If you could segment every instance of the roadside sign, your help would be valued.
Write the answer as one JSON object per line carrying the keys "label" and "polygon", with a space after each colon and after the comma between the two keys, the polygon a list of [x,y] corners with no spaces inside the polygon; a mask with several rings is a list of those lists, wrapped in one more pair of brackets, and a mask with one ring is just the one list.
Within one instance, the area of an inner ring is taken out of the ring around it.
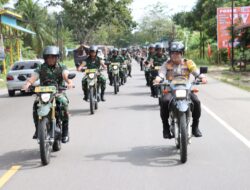
{"label": "roadside sign", "polygon": [[[232,9],[228,7],[223,7],[225,8],[217,8],[217,43],[218,49],[231,47],[230,38],[231,40],[231,33],[230,29],[232,20]],[[234,17],[233,19],[234,23],[237,27],[240,26],[248,24],[250,24],[250,6],[245,6],[247,7],[235,7],[234,10]],[[234,43],[234,46],[236,46],[237,42],[237,38]]]}

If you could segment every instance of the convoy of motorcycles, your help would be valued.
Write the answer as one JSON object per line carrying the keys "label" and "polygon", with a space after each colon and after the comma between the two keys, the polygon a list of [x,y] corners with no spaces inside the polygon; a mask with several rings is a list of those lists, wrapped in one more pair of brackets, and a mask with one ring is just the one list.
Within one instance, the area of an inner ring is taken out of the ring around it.
{"label": "convoy of motorcycles", "polygon": [[[191,127],[191,119],[192,103],[190,99],[190,94],[197,92],[192,86],[200,84],[200,81],[196,80],[191,82],[182,77],[177,77],[171,81],[165,81],[159,84],[151,86],[154,88],[156,96],[159,100],[159,106],[161,103],[161,99],[165,94],[170,93],[174,96],[170,106],[170,115],[169,122],[171,127],[170,130],[174,136],[177,149],[180,149],[180,159],[183,164],[187,161],[187,148],[191,141],[192,134]],[[38,142],[39,144],[41,161],[43,165],[47,165],[50,161],[51,150],[58,151],[61,149],[62,129],[62,113],[61,109],[62,105],[58,104],[55,99],[58,93],[67,89],[66,87],[58,87],[58,85],[52,81],[50,81],[50,86],[44,86],[30,87],[30,92],[37,94],[38,106],[37,113],[39,118],[38,125]],[[98,103],[100,100],[100,87],[98,81],[98,76],[102,70],[102,68],[96,69],[91,69],[83,68],[82,71],[87,78],[88,100],[90,108],[90,113],[93,115],[98,108]],[[105,63],[108,67],[108,73],[112,75],[110,83],[113,85],[115,96],[119,91],[121,86],[127,82],[128,72],[128,61],[124,61],[124,63],[112,62],[107,59]],[[146,60],[147,53],[140,50],[129,52],[132,58],[135,59],[140,66],[140,70],[145,72],[146,85],[150,87],[150,82],[156,77],[160,67],[158,66],[150,66]],[[19,75],[19,80],[23,81],[27,80],[27,76]],[[200,73],[207,73],[207,68],[200,68]],[[76,74],[69,74],[69,79],[73,79]]]}

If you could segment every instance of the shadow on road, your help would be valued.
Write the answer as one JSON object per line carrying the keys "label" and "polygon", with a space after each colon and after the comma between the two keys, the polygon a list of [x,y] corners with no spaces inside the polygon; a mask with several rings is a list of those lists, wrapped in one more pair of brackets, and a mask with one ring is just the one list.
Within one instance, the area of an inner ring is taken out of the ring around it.
{"label": "shadow on road", "polygon": [[[13,165],[20,165],[22,166],[22,170],[38,168],[38,167],[42,167],[41,161],[40,158],[40,154],[39,149],[22,149],[24,150],[20,150],[8,152],[4,154],[0,155],[0,170],[6,170],[10,169]],[[50,155],[53,157],[56,157],[52,155]]]}
{"label": "shadow on road", "polygon": [[132,93],[127,93],[121,94],[124,96],[145,96],[149,97],[150,96],[150,92],[136,92]]}
{"label": "shadow on road", "polygon": [[157,105],[157,101],[155,104],[144,104],[134,105],[123,107],[113,107],[110,109],[119,110],[129,110],[144,111],[153,111],[158,110],[160,109],[158,103]]}
{"label": "shadow on road", "polygon": [[1,93],[0,98],[12,99],[24,97],[32,96],[32,93],[15,93],[17,94],[13,97],[8,97],[10,96],[6,93],[7,94],[2,94]]}
{"label": "shadow on road", "polygon": [[69,113],[71,117],[80,116],[92,115],[90,113],[90,109],[72,109],[68,111],[70,112]]}
{"label": "shadow on road", "polygon": [[176,166],[181,164],[181,163],[178,159],[171,157],[179,154],[175,146],[145,146],[143,147],[135,147],[128,151],[116,152],[103,153],[101,154],[89,155],[85,156],[90,159],[92,159],[88,161],[102,161],[115,162],[119,162],[130,163],[137,166],[159,167],[171,167]]}

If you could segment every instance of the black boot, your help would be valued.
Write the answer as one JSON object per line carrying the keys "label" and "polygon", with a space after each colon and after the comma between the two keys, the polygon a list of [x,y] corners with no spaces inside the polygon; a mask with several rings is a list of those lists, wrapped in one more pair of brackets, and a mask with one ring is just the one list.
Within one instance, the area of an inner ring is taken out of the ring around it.
{"label": "black boot", "polygon": [[69,138],[68,125],[63,125],[62,130],[62,143],[66,143],[69,142]]}
{"label": "black boot", "polygon": [[35,132],[32,138],[35,139],[39,138],[38,137],[38,131],[36,125],[35,127]]}
{"label": "black boot", "polygon": [[170,131],[170,127],[169,124],[164,125],[163,123],[163,138],[168,139],[169,139],[173,138],[173,136]]}
{"label": "black boot", "polygon": [[106,101],[104,97],[104,93],[105,95],[104,90],[102,90],[101,95],[101,101],[105,102]]}
{"label": "black boot", "polygon": [[82,91],[84,92],[84,96],[83,100],[86,101],[88,101],[88,95],[87,90]]}
{"label": "black boot", "polygon": [[192,129],[192,133],[194,137],[202,137],[202,134],[199,129],[199,120],[193,120]]}

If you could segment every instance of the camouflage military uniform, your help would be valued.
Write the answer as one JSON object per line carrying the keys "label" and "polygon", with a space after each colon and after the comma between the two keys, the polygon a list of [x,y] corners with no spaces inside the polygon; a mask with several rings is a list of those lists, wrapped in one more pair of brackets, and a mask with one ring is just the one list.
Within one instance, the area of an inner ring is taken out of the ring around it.
{"label": "camouflage military uniform", "polygon": [[[64,71],[67,71],[67,67],[65,65],[58,63],[53,67],[49,66],[45,63],[35,70],[35,72],[38,76],[40,79],[40,85],[42,86],[55,85],[55,82],[59,87],[65,85],[65,83],[62,75]],[[56,98],[56,102],[62,104],[62,116],[63,127],[66,126],[67,128],[69,121],[69,116],[68,107],[69,101],[66,95],[66,93],[62,92],[64,93],[60,93]],[[37,105],[38,101],[35,101],[33,107],[33,117],[36,128],[38,125]]]}
{"label": "camouflage military uniform", "polygon": [[[122,56],[116,55],[118,56],[113,56],[108,60],[112,63],[120,63],[120,67],[123,62],[124,62],[124,58]],[[109,76],[110,84],[111,86],[113,82],[112,75],[112,67],[109,67]],[[121,76],[122,75],[121,70],[120,68],[119,70],[119,75]]]}
{"label": "camouflage military uniform", "polygon": [[[146,85],[149,86],[150,84],[150,69],[148,70],[145,69],[144,73],[145,71]],[[154,57],[155,53],[149,53],[146,61],[149,63],[152,58],[153,61],[153,55]]]}
{"label": "camouflage military uniform", "polygon": [[[99,69],[101,65],[100,60],[101,62],[101,58],[100,58],[96,56],[96,58],[95,59],[91,59],[90,55],[85,61],[87,69],[97,69],[97,70]],[[98,75],[98,83],[100,84],[101,88],[101,93],[105,93],[104,92],[106,88],[106,77],[102,74],[100,72],[100,75]],[[88,92],[87,81],[87,76],[85,76],[84,78],[83,76],[82,83],[82,88],[84,92],[84,94],[86,97]]]}
{"label": "camouflage military uniform", "polygon": [[131,62],[132,64],[132,59],[128,53],[124,54],[126,55],[122,55],[122,56],[125,62],[126,61],[127,61],[128,71],[128,76],[131,76],[132,66]]}
{"label": "camouflage military uniform", "polygon": [[156,77],[158,75],[158,71],[153,69],[155,68],[153,67],[160,66],[165,62],[166,62],[168,58],[164,54],[160,56],[158,56],[157,54],[153,56],[154,57],[149,60],[152,61],[153,61],[153,65],[155,66],[151,67],[150,74],[150,76],[151,74],[150,79],[151,95],[154,97],[157,97],[158,96],[158,92],[156,87],[154,86],[153,85],[153,81]]}

